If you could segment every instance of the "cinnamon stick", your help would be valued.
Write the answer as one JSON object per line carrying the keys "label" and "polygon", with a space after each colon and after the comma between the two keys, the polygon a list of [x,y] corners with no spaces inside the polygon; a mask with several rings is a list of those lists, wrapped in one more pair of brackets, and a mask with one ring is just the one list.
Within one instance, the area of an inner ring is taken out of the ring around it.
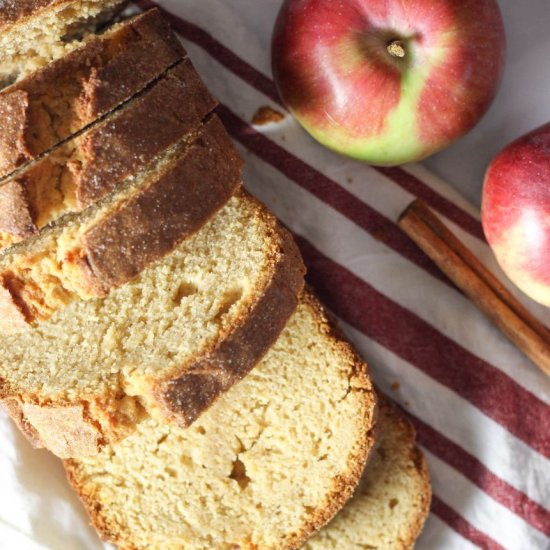
{"label": "cinnamon stick", "polygon": [[399,225],[412,240],[426,253],[457,287],[461,289],[488,318],[532,361],[546,373],[550,375],[550,331],[530,313],[511,293],[441,221],[422,201],[416,200],[404,211],[399,220]]}

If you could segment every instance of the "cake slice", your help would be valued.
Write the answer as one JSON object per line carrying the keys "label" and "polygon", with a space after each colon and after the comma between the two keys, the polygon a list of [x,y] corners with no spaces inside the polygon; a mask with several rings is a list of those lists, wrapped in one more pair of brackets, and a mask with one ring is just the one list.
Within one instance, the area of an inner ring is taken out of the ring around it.
{"label": "cake slice", "polygon": [[63,55],[78,45],[86,33],[93,32],[112,19],[125,4],[125,0],[9,0],[0,2],[0,51],[2,55],[0,62],[0,81],[11,81]]}
{"label": "cake slice", "polygon": [[304,550],[331,550],[369,548],[380,550],[408,550],[412,549],[421,531],[429,512],[431,496],[431,486],[427,466],[421,451],[416,447],[414,428],[396,407],[384,399],[380,401],[378,425],[379,431],[376,444],[354,496],[331,522],[305,544]]}
{"label": "cake slice", "polygon": [[17,168],[34,159],[65,139],[115,108],[139,92],[186,55],[178,40],[158,12],[153,10],[124,23],[118,24],[104,34],[90,38],[84,45],[0,92],[0,177],[5,177]]}
{"label": "cake slice", "polygon": [[46,156],[4,183],[0,188],[0,249],[34,235],[43,227],[70,212],[85,208],[114,190],[119,183],[143,169],[166,149],[172,146],[201,125],[201,121],[215,108],[216,103],[194,69],[189,59],[185,59],[170,70],[148,90],[77,137],[54,149]]}
{"label": "cake slice", "polygon": [[366,367],[349,346],[335,335],[320,306],[311,295],[306,294],[278,340],[259,365],[241,382],[224,395],[191,427],[185,430],[147,418],[138,424],[135,432],[123,441],[107,447],[97,456],[65,462],[69,479],[81,497],[99,534],[120,548],[149,549],[185,548],[190,550],[231,549],[296,549],[340,509],[353,492],[372,444],[376,400]]}
{"label": "cake slice", "polygon": [[90,456],[107,443],[124,437],[134,429],[144,409],[161,420],[188,426],[219,396],[249,372],[277,338],[295,308],[303,283],[304,268],[298,250],[291,237],[259,203],[242,191],[236,194],[198,233],[182,242],[172,253],[150,267],[129,283],[111,291],[106,298],[73,302],[48,320],[21,334],[4,336],[0,342],[0,398],[6,401],[24,429],[59,457]]}
{"label": "cake slice", "polygon": [[0,305],[4,314],[0,319],[0,327],[4,333],[24,330],[31,324],[45,320],[74,300],[105,296],[111,290],[128,282],[149,265],[172,251],[177,244],[195,232],[230,199],[241,183],[242,161],[219,119],[214,114],[201,128],[166,151],[144,170],[120,185],[116,191],[83,211],[63,218],[62,223],[46,228],[38,235],[6,250],[0,258]]}

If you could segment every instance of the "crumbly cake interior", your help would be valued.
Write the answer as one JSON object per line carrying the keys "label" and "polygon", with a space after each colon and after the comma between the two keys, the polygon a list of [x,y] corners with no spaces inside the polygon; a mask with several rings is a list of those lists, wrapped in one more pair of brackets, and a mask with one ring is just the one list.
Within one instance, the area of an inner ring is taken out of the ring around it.
{"label": "crumbly cake interior", "polygon": [[[2,57],[0,64],[0,88],[17,81],[46,64],[65,55],[80,46],[88,33],[95,32],[104,22],[109,21],[126,0],[82,0],[78,2],[61,1],[56,5],[44,10],[7,30],[0,30],[0,50]],[[10,9],[9,3],[18,0],[5,0],[1,6],[6,11]]]}
{"label": "crumbly cake interior", "polygon": [[248,376],[225,394],[189,428],[184,430],[148,419],[140,423],[134,433],[122,441],[106,448],[97,456],[66,463],[71,478],[95,517],[95,525],[122,547],[140,549],[268,549],[296,547],[315,529],[327,521],[343,503],[359,475],[370,441],[368,432],[372,425],[372,392],[365,371],[357,377],[355,357],[330,335],[317,310],[307,302],[302,302],[275,344],[262,361]]}
{"label": "crumbly cake interior", "polygon": [[382,401],[380,406],[378,424],[380,430],[376,446],[372,453],[355,495],[329,524],[312,537],[304,547],[304,550],[331,550],[369,548],[380,550],[407,550],[412,548],[429,512],[431,490],[429,476],[425,462],[415,443],[415,434],[413,428],[396,408]]}
{"label": "crumbly cake interior", "polygon": [[[4,185],[19,185],[19,181],[24,187],[30,210],[36,217],[33,221],[37,228],[43,228],[58,218],[63,214],[77,210],[76,187],[75,179],[82,162],[77,142],[70,141],[55,149],[44,158],[33,164],[22,173],[4,182],[0,182],[0,187]],[[0,250],[22,241],[25,237],[6,231],[0,231]]]}
{"label": "crumbly cake interior", "polygon": [[[81,271],[79,262],[83,254],[79,238],[91,228],[109,217],[115,208],[121,208],[124,203],[154,184],[176,161],[184,156],[198,131],[180,140],[174,147],[167,150],[144,170],[122,183],[115,191],[82,212],[70,214],[63,217],[53,226],[44,230],[37,236],[8,248],[0,258],[0,275],[4,284],[18,303],[24,304],[25,314],[29,322],[46,319],[76,298],[88,299],[98,294],[88,287]],[[71,180],[68,178],[58,187],[57,208],[71,210],[70,202],[74,200],[74,188],[71,188]]]}
{"label": "crumbly cake interior", "polygon": [[[264,279],[270,276],[270,266],[278,252],[265,250],[269,243],[273,244],[274,221],[248,196],[238,194],[195,235],[186,240],[171,254],[145,271],[133,281],[113,291],[104,299],[73,302],[65,309],[31,330],[21,334],[3,336],[0,345],[0,392],[4,395],[31,395],[40,403],[79,403],[88,399],[98,403],[124,393],[139,395],[148,391],[142,388],[148,378],[157,379],[185,363],[215,341],[226,328],[232,326],[267,283]],[[1,379],[10,380],[10,386],[2,388]]]}
{"label": "crumbly cake interior", "polygon": [[[53,151],[45,158],[32,165],[20,176],[15,178],[15,182],[20,179],[24,182],[26,194],[31,210],[36,213],[35,225],[39,228],[44,227],[57,218],[60,212],[77,210],[75,179],[79,165],[82,161],[79,154],[78,144],[74,142],[68,142]],[[15,242],[14,236],[6,232],[0,232],[0,244],[9,241]]]}

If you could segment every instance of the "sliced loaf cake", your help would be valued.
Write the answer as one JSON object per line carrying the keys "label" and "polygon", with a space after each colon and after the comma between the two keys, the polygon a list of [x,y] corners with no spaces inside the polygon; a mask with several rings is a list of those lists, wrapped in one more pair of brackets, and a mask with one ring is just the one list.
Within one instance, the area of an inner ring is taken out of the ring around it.
{"label": "sliced loaf cake", "polygon": [[138,424],[135,432],[123,441],[107,447],[96,457],[66,461],[67,476],[82,498],[95,526],[103,537],[124,549],[239,549],[243,550],[296,549],[316,530],[330,520],[352,494],[372,445],[376,400],[366,367],[349,346],[336,336],[319,305],[311,295],[306,294],[282,334],[260,364],[241,382],[224,395],[191,427],[185,430],[147,418]]}
{"label": "sliced loaf cake", "polygon": [[4,0],[0,4],[0,51],[2,55],[0,62],[0,81],[12,81],[65,54],[76,47],[87,33],[97,31],[107,22],[126,4],[125,0]]}
{"label": "sliced loaf cake", "polygon": [[125,436],[134,429],[144,408],[156,417],[187,427],[220,395],[249,372],[277,338],[295,308],[303,283],[304,268],[297,248],[291,237],[259,203],[243,192],[239,193],[196,234],[179,245],[174,252],[145,271],[131,282],[111,291],[106,298],[73,302],[31,331],[3,337],[0,343],[0,394],[25,430],[60,457],[75,457],[93,454],[107,443]]}
{"label": "sliced loaf cake", "polygon": [[192,136],[188,136],[167,150],[143,171],[121,184],[115,193],[110,194],[81,213],[66,216],[61,223],[47,228],[35,237],[11,247],[0,257],[0,307],[3,311],[0,326],[4,333],[23,330],[33,323],[45,320],[74,300],[105,296],[109,291],[131,280],[149,265],[172,251],[177,244],[195,232],[230,199],[241,183],[242,161],[218,118],[214,115]]}
{"label": "sliced loaf cake", "polygon": [[17,83],[0,92],[0,178],[8,175],[18,167],[36,158],[54,146],[135,95],[174,64],[185,57],[185,52],[158,11],[153,10],[124,23],[118,24],[103,35],[93,37],[80,48],[53,62]]}
{"label": "sliced loaf cake", "polygon": [[172,146],[201,125],[201,121],[215,108],[216,103],[195,71],[189,59],[185,59],[137,98],[128,102],[125,106],[74,139],[70,139],[47,155],[0,186],[0,247],[5,247],[36,234],[43,227],[67,213],[85,208],[112,191],[122,180],[139,172],[166,149]]}
{"label": "sliced loaf cake", "polygon": [[379,403],[378,435],[375,446],[354,496],[331,522],[305,544],[304,550],[374,549],[379,550],[408,550],[412,549],[421,531],[429,512],[431,496],[431,487],[427,466],[422,454],[416,445],[414,429],[400,411],[386,400],[382,399]]}

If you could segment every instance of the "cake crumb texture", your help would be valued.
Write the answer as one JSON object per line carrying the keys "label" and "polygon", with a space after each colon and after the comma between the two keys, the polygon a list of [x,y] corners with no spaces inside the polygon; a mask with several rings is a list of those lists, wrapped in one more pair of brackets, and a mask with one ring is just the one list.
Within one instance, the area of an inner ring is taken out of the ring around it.
{"label": "cake crumb texture", "polygon": [[376,444],[354,496],[331,522],[305,544],[304,550],[358,550],[362,549],[391,550],[411,550],[421,531],[429,512],[431,497],[431,484],[425,459],[416,445],[414,429],[398,408],[385,399],[380,399],[378,427],[379,433]]}
{"label": "cake crumb texture", "polygon": [[149,419],[140,423],[133,434],[118,444],[105,448],[99,456],[65,462],[69,478],[82,497],[95,525],[104,537],[127,549],[298,549],[304,541],[334,515],[353,491],[373,442],[371,432],[375,419],[375,397],[366,367],[347,344],[335,337],[319,305],[311,295],[306,295],[276,343],[261,362],[247,377],[218,400],[191,428],[184,430]]}

